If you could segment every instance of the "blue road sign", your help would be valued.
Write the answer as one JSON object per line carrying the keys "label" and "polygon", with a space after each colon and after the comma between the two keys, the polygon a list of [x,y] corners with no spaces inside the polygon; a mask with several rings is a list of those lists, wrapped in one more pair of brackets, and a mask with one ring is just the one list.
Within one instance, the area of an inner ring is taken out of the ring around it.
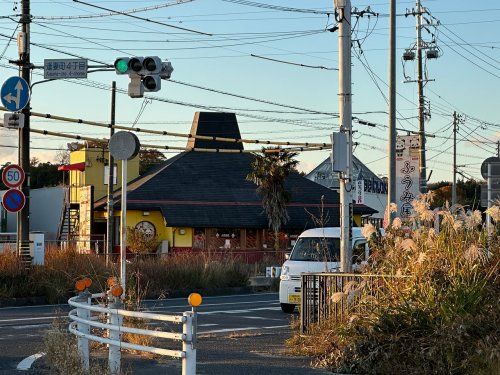
{"label": "blue road sign", "polygon": [[7,79],[2,86],[0,94],[2,103],[8,110],[13,112],[22,110],[28,103],[30,96],[30,89],[28,83],[22,77],[14,76]]}
{"label": "blue road sign", "polygon": [[17,189],[11,189],[4,193],[2,200],[2,203],[5,209],[10,212],[16,212],[20,211],[24,207],[26,199],[24,193]]}

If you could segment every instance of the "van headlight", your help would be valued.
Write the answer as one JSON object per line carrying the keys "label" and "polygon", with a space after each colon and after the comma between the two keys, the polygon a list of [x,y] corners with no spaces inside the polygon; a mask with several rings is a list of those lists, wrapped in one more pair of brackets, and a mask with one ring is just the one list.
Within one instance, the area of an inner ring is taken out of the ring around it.
{"label": "van headlight", "polygon": [[280,280],[285,281],[286,281],[290,280],[289,269],[289,267],[287,266],[283,266],[281,270]]}

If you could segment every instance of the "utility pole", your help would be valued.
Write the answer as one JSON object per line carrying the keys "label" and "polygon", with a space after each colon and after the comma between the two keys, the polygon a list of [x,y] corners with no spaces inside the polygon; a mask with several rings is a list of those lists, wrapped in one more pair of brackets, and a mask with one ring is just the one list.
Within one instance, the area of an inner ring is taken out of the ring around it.
{"label": "utility pole", "polygon": [[456,182],[457,168],[456,147],[457,143],[456,138],[457,132],[458,118],[457,113],[458,112],[454,111],[453,116],[453,175],[452,196],[452,206],[456,204],[457,202],[457,189]]}
{"label": "utility pole", "polygon": [[422,40],[421,36],[422,22],[422,9],[420,0],[416,0],[416,20],[417,24],[416,28],[417,36],[417,51],[418,97],[419,125],[419,140],[420,146],[419,153],[420,159],[419,163],[420,179],[420,193],[426,193],[427,191],[426,155],[426,147],[424,108],[425,104],[424,99],[423,85],[424,81],[423,75],[422,50]]}
{"label": "utility pole", "polygon": [[350,272],[352,261],[351,234],[352,224],[351,219],[352,197],[351,199],[352,181],[352,104],[351,81],[351,0],[335,0],[334,3],[339,19],[338,39],[339,79],[339,111],[340,131],[347,133],[347,168],[346,172],[340,179],[341,223],[340,253],[341,261],[340,272]]}
{"label": "utility pole", "polygon": [[498,141],[497,142],[497,157],[499,157],[500,159],[500,140]]}
{"label": "utility pole", "polygon": [[388,198],[387,202],[388,224],[391,224],[395,214],[390,212],[390,204],[396,202],[396,138],[397,134],[396,127],[396,0],[390,0],[390,9],[389,26],[390,32],[389,45],[389,149]]}
{"label": "utility pole", "polygon": [[[108,149],[108,165],[109,171],[108,176],[107,199],[107,244],[105,248],[106,253],[105,258],[107,263],[111,254],[113,250],[114,240],[114,199],[113,195],[114,189],[114,159],[112,155]],[[114,131],[116,108],[116,81],[113,81],[112,84],[111,107],[110,132],[110,139],[114,135]]]}
{"label": "utility pole", "polygon": [[[19,146],[18,157],[21,168],[25,171],[26,177],[21,189],[26,198],[26,202],[23,208],[17,215],[18,255],[29,255],[29,226],[30,222],[29,218],[30,206],[30,100],[28,103],[22,111],[24,115],[24,126],[19,131]],[[30,24],[31,20],[30,9],[30,0],[21,0],[22,12],[20,23],[22,24],[22,30],[18,37],[18,41],[19,63],[21,71],[21,77],[30,85],[31,62],[30,61]]]}

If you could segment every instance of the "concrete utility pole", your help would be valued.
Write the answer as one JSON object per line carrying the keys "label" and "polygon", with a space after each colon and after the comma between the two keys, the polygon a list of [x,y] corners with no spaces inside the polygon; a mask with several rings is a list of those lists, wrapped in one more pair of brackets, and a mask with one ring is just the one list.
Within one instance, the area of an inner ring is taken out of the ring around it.
{"label": "concrete utility pole", "polygon": [[389,46],[389,160],[388,165],[389,169],[388,174],[388,193],[387,208],[389,215],[388,224],[392,223],[396,213],[390,213],[390,204],[396,202],[396,138],[397,134],[396,127],[396,0],[390,0],[390,8],[389,27],[390,31]]}
{"label": "concrete utility pole", "polygon": [[347,133],[347,170],[344,176],[340,180],[341,222],[340,254],[341,258],[341,272],[350,272],[352,261],[351,234],[352,223],[351,214],[352,200],[351,196],[352,184],[352,104],[351,81],[351,0],[335,0],[334,4],[338,13],[339,21],[338,38],[339,80],[339,111],[340,131]]}
{"label": "concrete utility pole", "polygon": [[[105,248],[106,253],[105,257],[107,263],[113,250],[114,238],[114,199],[113,195],[114,189],[114,159],[110,151],[108,154],[108,161],[109,171],[108,175],[107,202],[107,244]],[[116,81],[113,81],[112,84],[111,107],[111,116],[110,123],[113,127],[115,124],[116,102]],[[110,140],[114,133],[114,129],[112,126],[110,129]]]}
{"label": "concrete utility pole", "polygon": [[423,86],[424,80],[423,76],[422,49],[422,40],[421,36],[422,22],[422,9],[420,0],[416,0],[416,20],[417,24],[416,28],[417,36],[417,56],[418,92],[419,130],[420,149],[419,151],[420,161],[420,193],[426,193],[427,191],[426,155],[426,148],[424,108],[425,108]]}
{"label": "concrete utility pole", "polygon": [[[30,190],[30,100],[22,112],[24,115],[24,124],[23,128],[19,129],[19,153],[18,155],[20,167],[25,171],[26,177],[21,189],[26,198],[26,202],[23,208],[17,215],[18,252],[19,255],[29,254],[29,235]],[[18,37],[18,42],[19,62],[22,78],[30,85],[31,62],[30,61],[30,24],[31,20],[30,9],[30,0],[21,0],[22,12],[20,23],[22,24],[22,30]]]}
{"label": "concrete utility pole", "polygon": [[457,132],[458,118],[456,111],[454,111],[453,116],[453,170],[453,175],[452,196],[452,205],[455,205],[457,202],[457,189],[456,182],[457,168],[456,147],[457,144],[456,141]]}

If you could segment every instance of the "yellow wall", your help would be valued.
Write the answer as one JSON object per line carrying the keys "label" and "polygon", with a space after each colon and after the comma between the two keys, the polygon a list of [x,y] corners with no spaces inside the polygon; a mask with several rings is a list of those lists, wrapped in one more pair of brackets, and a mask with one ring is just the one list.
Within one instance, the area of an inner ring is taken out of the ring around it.
{"label": "yellow wall", "polygon": [[[75,187],[94,185],[94,202],[107,194],[107,186],[104,182],[104,172],[108,157],[108,152],[103,152],[103,148],[84,148],[70,153],[70,164],[74,164],[84,162],[87,164],[84,172],[74,171],[70,171],[70,183],[72,188]],[[139,176],[139,156],[127,162],[127,181],[130,181]],[[117,176],[116,180],[119,184],[115,184],[114,189],[119,188],[121,183],[121,161],[115,161],[117,165]],[[72,189],[71,198],[71,202],[79,202],[78,188]]]}
{"label": "yellow wall", "polygon": [[[192,247],[193,235],[193,229],[186,227],[178,228],[166,226],[161,211],[142,211],[132,210],[127,212],[127,227],[134,228],[140,221],[148,221],[154,224],[159,241],[168,240],[170,247]],[[115,212],[115,216],[119,217],[122,212]],[[183,230],[184,234],[179,233]]]}

